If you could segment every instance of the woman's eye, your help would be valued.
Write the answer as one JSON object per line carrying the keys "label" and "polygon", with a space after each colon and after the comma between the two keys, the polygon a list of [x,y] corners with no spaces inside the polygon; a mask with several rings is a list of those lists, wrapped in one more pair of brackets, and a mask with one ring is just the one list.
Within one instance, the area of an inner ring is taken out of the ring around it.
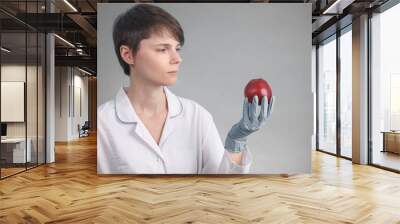
{"label": "woman's eye", "polygon": [[[168,50],[166,49],[159,49],[156,51],[160,52],[164,52]],[[177,48],[179,49],[176,49],[176,51],[181,51],[181,48]]]}

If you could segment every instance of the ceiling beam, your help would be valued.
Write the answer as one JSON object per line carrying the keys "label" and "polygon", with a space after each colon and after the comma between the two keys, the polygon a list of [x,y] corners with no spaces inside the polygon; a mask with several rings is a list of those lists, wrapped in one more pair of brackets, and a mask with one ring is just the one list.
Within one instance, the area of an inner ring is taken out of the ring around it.
{"label": "ceiling beam", "polygon": [[67,14],[67,16],[83,29],[84,32],[91,38],[87,38],[87,40],[91,46],[96,46],[96,42],[97,34],[96,28],[95,28],[88,22],[86,18],[79,14]]}

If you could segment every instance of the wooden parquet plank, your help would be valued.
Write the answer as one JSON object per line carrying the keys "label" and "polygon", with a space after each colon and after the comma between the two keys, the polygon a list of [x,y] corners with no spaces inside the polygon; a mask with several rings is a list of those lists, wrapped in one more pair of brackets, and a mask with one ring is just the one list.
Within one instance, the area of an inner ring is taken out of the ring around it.
{"label": "wooden parquet plank", "polygon": [[97,175],[96,158],[96,138],[93,136],[68,143],[58,143],[56,147],[56,163],[45,165],[0,181],[0,223],[156,223],[325,223],[400,223],[400,175],[372,167],[353,164],[351,162],[318,152],[312,152],[312,174],[282,175],[168,175],[164,176],[140,175]]}

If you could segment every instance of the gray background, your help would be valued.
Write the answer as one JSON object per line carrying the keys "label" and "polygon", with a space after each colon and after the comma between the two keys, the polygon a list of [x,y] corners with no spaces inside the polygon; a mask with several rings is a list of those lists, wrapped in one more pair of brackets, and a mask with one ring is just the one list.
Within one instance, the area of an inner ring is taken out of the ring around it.
{"label": "gray background", "polygon": [[[213,116],[223,142],[232,125],[240,120],[242,111],[243,89],[250,79],[263,78],[271,84],[273,93],[276,98],[274,111],[271,118],[261,130],[251,135],[248,140],[248,145],[254,156],[251,173],[311,173],[311,140],[313,124],[313,98],[311,90],[311,4],[219,3],[154,3],[173,15],[182,25],[185,35],[185,44],[181,50],[182,62],[177,83],[169,88],[177,95],[194,100],[207,109]],[[112,99],[122,85],[128,86],[128,77],[124,75],[113,49],[112,32],[112,25],[116,16],[136,4],[134,3],[103,3],[98,5],[98,105]]]}

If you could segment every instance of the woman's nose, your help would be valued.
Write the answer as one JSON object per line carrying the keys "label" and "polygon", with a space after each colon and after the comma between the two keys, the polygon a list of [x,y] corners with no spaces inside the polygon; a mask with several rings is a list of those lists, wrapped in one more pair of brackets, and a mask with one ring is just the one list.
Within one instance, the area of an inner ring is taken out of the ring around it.
{"label": "woman's nose", "polygon": [[180,52],[174,51],[172,54],[172,63],[177,64],[182,62],[182,59],[179,53]]}

